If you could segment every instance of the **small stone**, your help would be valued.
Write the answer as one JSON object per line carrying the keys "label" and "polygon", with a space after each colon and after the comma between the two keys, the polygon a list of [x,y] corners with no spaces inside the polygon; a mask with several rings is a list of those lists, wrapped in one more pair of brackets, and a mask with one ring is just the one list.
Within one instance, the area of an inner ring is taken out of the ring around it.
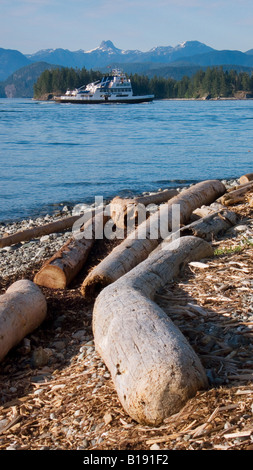
{"label": "small stone", "polygon": [[238,232],[244,232],[248,230],[248,226],[246,225],[238,225],[234,227],[234,230]]}
{"label": "small stone", "polygon": [[41,347],[38,347],[34,352],[32,356],[32,362],[35,367],[41,367],[47,364],[50,356],[49,351],[46,350]]}
{"label": "small stone", "polygon": [[31,342],[28,338],[24,338],[19,349],[19,351],[22,355],[26,355],[30,353],[31,351]]}
{"label": "small stone", "polygon": [[65,345],[64,341],[55,341],[52,345],[52,347],[56,349],[58,351],[63,351],[61,350],[65,349]]}
{"label": "small stone", "polygon": [[64,362],[65,358],[64,354],[63,354],[60,352],[59,351],[56,355],[58,361],[59,359],[60,362]]}
{"label": "small stone", "polygon": [[82,362],[86,355],[85,351],[84,353],[83,351],[82,353],[78,355],[77,360],[77,362]]}
{"label": "small stone", "polygon": [[8,247],[4,247],[3,250],[4,251],[9,252],[13,251],[13,247],[11,246],[6,246]]}
{"label": "small stone", "polygon": [[12,444],[5,449],[7,450],[17,450],[18,446],[19,445],[15,443],[13,444]]}
{"label": "small stone", "polygon": [[41,248],[36,252],[35,257],[36,258],[43,256],[45,253],[45,249],[43,248]]}
{"label": "small stone", "polygon": [[150,450],[160,450],[160,446],[159,445],[155,443],[156,444],[151,445]]}
{"label": "small stone", "polygon": [[84,339],[85,334],[85,330],[80,330],[72,334],[72,336],[73,338],[81,340]]}
{"label": "small stone", "polygon": [[32,376],[31,378],[31,382],[37,383],[44,382],[45,382],[45,376],[43,375],[38,375],[36,376]]}
{"label": "small stone", "polygon": [[94,345],[94,341],[93,340],[89,340],[91,341],[86,342],[84,346],[85,347],[93,346]]}
{"label": "small stone", "polygon": [[45,235],[41,237],[40,240],[41,243],[49,241],[50,239],[49,235]]}

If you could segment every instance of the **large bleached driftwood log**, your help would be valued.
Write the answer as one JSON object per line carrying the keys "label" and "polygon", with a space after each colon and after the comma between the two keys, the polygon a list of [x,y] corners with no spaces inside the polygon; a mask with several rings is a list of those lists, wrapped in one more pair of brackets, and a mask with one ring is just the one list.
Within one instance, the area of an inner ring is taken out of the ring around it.
{"label": "large bleached driftwood log", "polygon": [[29,280],[21,280],[14,283],[7,289],[6,293],[0,296],[0,361],[4,358],[9,351],[15,346],[28,334],[38,327],[46,317],[47,309],[46,300],[39,287]]}
{"label": "large bleached driftwood log", "polygon": [[127,223],[131,220],[135,221],[136,218],[138,224],[138,214],[141,205],[145,207],[153,204],[158,205],[168,201],[178,194],[178,190],[173,188],[168,190],[160,191],[154,194],[144,196],[140,196],[132,199],[124,199],[117,196],[110,203],[110,211],[111,217],[114,222],[118,227],[123,228],[127,227]]}
{"label": "large bleached driftwood log", "polygon": [[168,416],[177,412],[196,391],[207,386],[207,380],[205,372],[199,359],[183,335],[160,307],[153,300],[157,291],[169,281],[175,278],[188,262],[212,256],[213,250],[207,242],[201,239],[193,237],[184,237],[169,244],[162,242],[162,248],[153,253],[145,260],[128,273],[109,286],[102,290],[95,303],[93,314],[93,326],[95,346],[110,371],[119,399],[126,412],[134,419],[141,423],[154,425],[158,425]]}
{"label": "large bleached driftwood log", "polygon": [[[75,277],[84,265],[95,242],[95,238],[96,226],[103,228],[105,223],[108,219],[108,216],[104,215],[104,212],[92,217],[84,224],[77,238],[73,237],[54,255],[46,262],[35,276],[33,281],[38,285],[55,289],[64,289]],[[85,233],[90,233],[90,238],[85,238]]]}
{"label": "large bleached driftwood log", "polygon": [[76,216],[73,216],[62,219],[43,225],[17,232],[14,234],[6,236],[0,239],[0,249],[10,245],[19,243],[22,241],[27,241],[37,237],[41,237],[41,236],[50,234],[51,233],[55,233],[60,232],[73,226],[73,225],[80,217],[80,215]]}
{"label": "large bleached driftwood log", "polygon": [[167,232],[172,230],[173,210],[176,206],[180,208],[180,224],[187,224],[193,211],[198,207],[210,204],[225,193],[226,189],[224,185],[218,180],[209,180],[197,184],[183,191],[178,195],[173,198],[166,204],[161,205],[158,212],[152,215],[148,220],[141,223],[133,233],[132,233],[119,245],[98,265],[92,270],[83,282],[81,289],[82,294],[88,297],[97,293],[105,286],[113,282],[136,266],[145,259],[158,245],[162,239],[167,238],[161,232],[161,228],[165,223]]}

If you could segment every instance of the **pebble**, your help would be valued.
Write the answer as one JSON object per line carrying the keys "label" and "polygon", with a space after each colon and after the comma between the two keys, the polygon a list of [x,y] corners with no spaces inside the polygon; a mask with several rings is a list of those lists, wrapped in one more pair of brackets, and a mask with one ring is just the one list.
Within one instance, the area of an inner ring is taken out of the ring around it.
{"label": "pebble", "polygon": [[72,334],[72,337],[79,340],[85,339],[84,338],[86,335],[86,331],[84,330],[80,330]]}
{"label": "pebble", "polygon": [[150,450],[160,450],[160,448],[158,444],[153,444],[152,446],[151,444]]}
{"label": "pebble", "polygon": [[234,227],[234,230],[238,232],[246,232],[248,230],[248,226],[246,225],[238,225]]}
{"label": "pebble", "polygon": [[42,243],[50,240],[50,236],[48,235],[44,235],[46,236],[42,236],[40,239],[41,244]]}
{"label": "pebble", "polygon": [[5,449],[7,450],[17,450],[18,448],[18,444],[14,443],[12,444]]}
{"label": "pebble", "polygon": [[42,347],[38,347],[33,353],[32,358],[32,363],[34,366],[35,367],[41,367],[47,364],[50,356],[50,354],[48,350],[42,348]]}
{"label": "pebble", "polygon": [[56,341],[52,343],[52,347],[56,349],[58,351],[63,351],[61,350],[65,349],[66,345],[65,347],[65,342],[63,341]]}

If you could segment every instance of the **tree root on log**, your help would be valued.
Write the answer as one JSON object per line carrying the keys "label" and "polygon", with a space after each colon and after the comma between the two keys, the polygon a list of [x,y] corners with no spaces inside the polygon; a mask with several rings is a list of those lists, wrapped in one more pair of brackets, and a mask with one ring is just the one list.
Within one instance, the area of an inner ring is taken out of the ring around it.
{"label": "tree root on log", "polygon": [[169,189],[145,196],[140,196],[133,199],[123,199],[117,196],[110,203],[110,209],[111,217],[117,227],[122,228],[126,228],[131,220],[138,225],[138,220],[140,208],[141,205],[145,207],[154,204],[158,205],[166,202],[174,197],[179,194],[177,189]]}
{"label": "tree root on log", "polygon": [[153,300],[156,292],[168,282],[176,277],[188,262],[212,256],[213,250],[211,246],[203,240],[193,237],[185,237],[170,244],[170,250],[165,243],[164,248],[153,253],[144,261],[117,281],[104,289],[99,295],[95,303],[93,315],[93,327],[95,346],[110,371],[119,399],[124,409],[132,418],[141,423],[151,425],[158,425],[167,417],[179,411],[186,401],[199,390],[206,387],[208,383],[204,369],[199,359],[183,335],[163,311]]}

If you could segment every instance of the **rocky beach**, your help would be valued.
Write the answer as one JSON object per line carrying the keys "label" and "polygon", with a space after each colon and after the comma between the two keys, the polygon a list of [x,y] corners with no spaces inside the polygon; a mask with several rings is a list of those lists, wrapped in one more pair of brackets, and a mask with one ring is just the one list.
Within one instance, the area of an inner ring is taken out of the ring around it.
{"label": "rocky beach", "polygon": [[[78,450],[196,450],[206,449],[221,450],[253,450],[253,429],[252,386],[253,368],[252,351],[253,299],[253,238],[252,205],[246,200],[228,207],[237,214],[238,220],[235,226],[213,240],[214,256],[201,263],[190,263],[180,277],[167,285],[157,294],[156,301],[180,329],[200,358],[205,368],[209,382],[208,389],[200,392],[188,401],[181,411],[166,419],[161,426],[152,427],[139,424],[126,414],[119,401],[109,371],[93,346],[92,317],[94,299],[87,299],[81,295],[80,286],[87,273],[121,241],[97,240],[84,267],[65,290],[57,290],[41,287],[48,304],[47,318],[40,326],[9,352],[0,365],[0,449],[15,450],[55,449]],[[16,280],[25,279],[32,280],[45,261],[51,258],[67,241],[72,235],[71,228],[63,232],[46,235],[0,249],[0,293],[4,294],[7,288]],[[64,207],[62,211],[53,215],[9,223],[0,223],[0,238],[28,228],[32,228],[72,215],[74,208]],[[223,181],[228,190],[238,185],[238,180]]]}

